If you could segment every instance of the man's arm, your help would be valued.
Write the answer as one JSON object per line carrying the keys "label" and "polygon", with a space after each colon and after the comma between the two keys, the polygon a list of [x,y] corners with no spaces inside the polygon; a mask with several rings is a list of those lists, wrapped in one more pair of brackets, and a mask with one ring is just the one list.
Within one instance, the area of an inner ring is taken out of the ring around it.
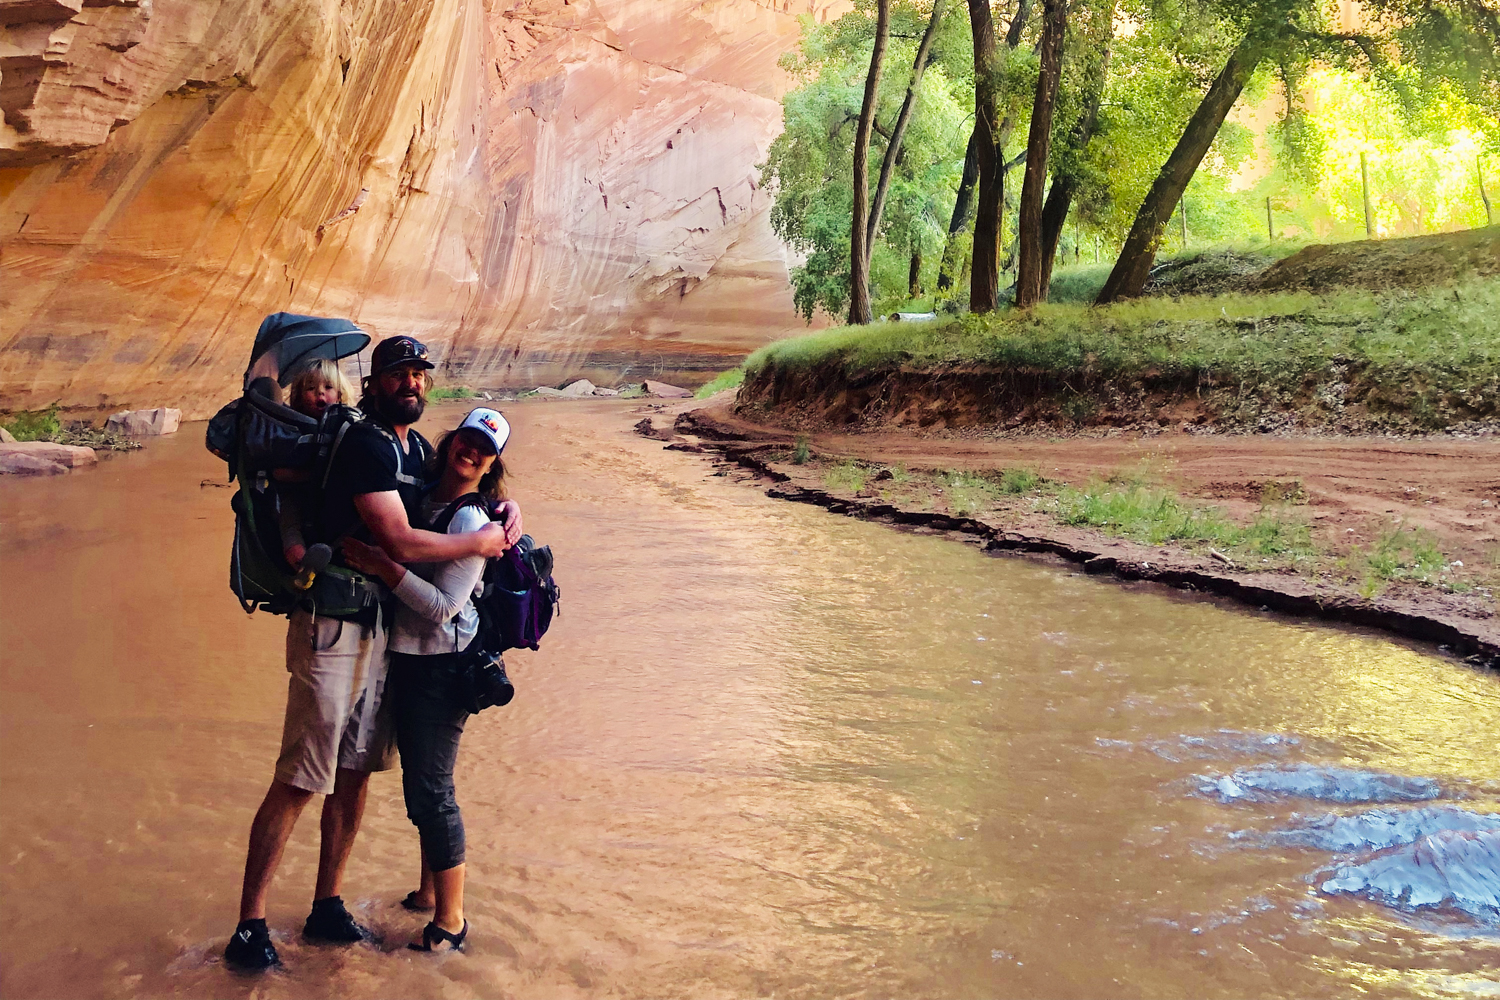
{"label": "man's arm", "polygon": [[359,494],[352,497],[355,509],[381,549],[397,562],[443,562],[473,555],[498,556],[509,547],[505,526],[492,524],[478,531],[452,535],[411,528],[399,494],[395,491]]}

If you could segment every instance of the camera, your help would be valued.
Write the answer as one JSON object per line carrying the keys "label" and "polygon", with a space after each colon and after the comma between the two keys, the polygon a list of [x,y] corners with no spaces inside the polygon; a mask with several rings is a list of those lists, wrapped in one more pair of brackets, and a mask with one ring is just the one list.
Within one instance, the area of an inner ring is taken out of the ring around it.
{"label": "camera", "polygon": [[478,651],[469,659],[467,673],[469,700],[468,708],[471,714],[477,714],[487,708],[506,705],[514,698],[515,690],[506,673],[503,658],[499,655]]}

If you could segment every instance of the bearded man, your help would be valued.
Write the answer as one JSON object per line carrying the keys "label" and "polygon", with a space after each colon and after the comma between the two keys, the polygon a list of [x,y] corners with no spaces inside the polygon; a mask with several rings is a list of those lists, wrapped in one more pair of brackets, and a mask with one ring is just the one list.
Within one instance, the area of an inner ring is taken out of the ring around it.
{"label": "bearded man", "polygon": [[[381,705],[386,675],[386,614],[380,592],[359,612],[339,617],[298,609],[290,615],[286,644],[289,691],[281,750],[270,787],[252,823],[240,908],[240,923],[225,950],[226,961],[243,970],[261,970],[280,963],[264,919],[267,890],[298,817],[311,797],[322,794],[321,847],[312,907],[303,935],[313,941],[348,944],[370,936],[347,911],[340,895],[342,879],[362,817],[370,773],[391,769],[396,755],[390,712]],[[426,347],[410,336],[396,336],[377,344],[360,405],[367,419],[349,425],[333,454],[317,516],[318,540],[335,548],[350,535],[378,546],[400,562],[442,562],[477,554],[498,556],[521,536],[519,509],[508,510],[504,522],[469,534],[440,534],[412,528],[410,512],[418,509],[430,445],[412,426],[424,412],[430,381]]]}

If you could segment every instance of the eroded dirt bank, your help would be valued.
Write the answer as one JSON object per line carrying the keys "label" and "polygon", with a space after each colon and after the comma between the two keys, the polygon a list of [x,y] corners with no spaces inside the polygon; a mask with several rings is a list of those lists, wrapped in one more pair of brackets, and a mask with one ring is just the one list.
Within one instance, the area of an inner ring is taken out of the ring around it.
{"label": "eroded dirt bank", "polygon": [[[670,448],[711,451],[769,484],[770,495],[820,505],[852,516],[956,533],[994,550],[1027,553],[1084,564],[1086,571],[1211,593],[1293,614],[1356,623],[1444,646],[1474,661],[1500,667],[1500,628],[1494,589],[1500,574],[1500,440],[1200,436],[1180,433],[1102,437],[961,439],[897,432],[799,434],[737,417],[726,394],[712,401],[653,407],[638,431],[667,441]],[[1136,469],[1189,504],[1212,505],[1236,521],[1249,522],[1273,499],[1289,519],[1304,525],[1320,557],[1304,564],[1223,555],[1211,546],[1150,545],[1087,528],[1067,526],[1031,496],[970,491],[961,500],[928,473],[995,473],[1008,468],[1032,470],[1048,482],[1079,487]],[[1397,570],[1388,579],[1371,577],[1370,551],[1394,531],[1426,537],[1445,559],[1439,585],[1419,584]],[[868,471],[862,481],[839,477],[835,470],[858,464]],[[806,442],[809,458],[798,465],[793,452],[799,438]],[[899,470],[905,483],[880,470]]]}

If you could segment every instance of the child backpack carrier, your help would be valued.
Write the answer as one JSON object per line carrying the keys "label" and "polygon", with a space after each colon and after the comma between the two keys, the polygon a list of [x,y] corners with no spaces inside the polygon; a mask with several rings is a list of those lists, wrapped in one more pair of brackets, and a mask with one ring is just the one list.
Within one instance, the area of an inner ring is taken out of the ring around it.
{"label": "child backpack carrier", "polygon": [[278,313],[266,317],[257,333],[243,381],[244,395],[223,407],[210,421],[205,435],[208,450],[229,464],[229,482],[240,481],[231,503],[236,519],[230,563],[230,587],[248,615],[259,609],[284,616],[300,605],[328,615],[351,615],[374,601],[375,589],[364,577],[346,568],[332,565],[315,575],[311,590],[298,585],[297,571],[284,560],[272,475],[275,469],[296,469],[307,473],[320,491],[331,459],[349,426],[363,418],[359,410],[337,403],[316,419],[281,403],[282,388],[293,380],[300,366],[317,359],[337,360],[360,352],[371,339],[347,320]]}
{"label": "child backpack carrier", "polygon": [[[497,656],[514,648],[537,649],[555,614],[559,613],[560,591],[553,578],[553,557],[550,546],[539,546],[530,535],[522,535],[518,542],[500,556],[488,559],[481,580],[481,592],[474,600],[480,628],[469,650]],[[477,506],[493,520],[496,512],[476,492],[454,500],[437,516],[429,530],[445,534],[454,516],[464,506]]]}

